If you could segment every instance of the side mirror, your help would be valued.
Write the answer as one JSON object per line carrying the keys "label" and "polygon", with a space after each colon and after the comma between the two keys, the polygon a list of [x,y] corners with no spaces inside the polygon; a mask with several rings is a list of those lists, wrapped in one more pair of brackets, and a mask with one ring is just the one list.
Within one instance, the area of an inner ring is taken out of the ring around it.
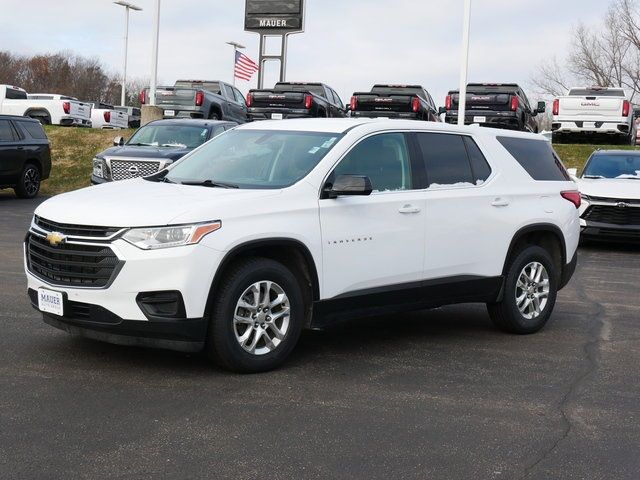
{"label": "side mirror", "polygon": [[440,115],[446,113],[447,111],[445,107],[439,107],[438,110],[438,115]]}
{"label": "side mirror", "polygon": [[339,175],[334,179],[333,183],[327,182],[323,190],[323,197],[331,199],[346,195],[356,195],[365,196],[370,195],[373,189],[369,177],[361,175]]}
{"label": "side mirror", "polygon": [[546,110],[546,102],[542,101],[540,101],[537,103],[537,107],[536,112],[539,113],[544,113]]}
{"label": "side mirror", "polygon": [[568,168],[567,171],[569,175],[572,179],[577,179],[577,168]]}
{"label": "side mirror", "polygon": [[345,110],[349,111],[350,109],[350,103],[346,103],[345,106]]}
{"label": "side mirror", "polygon": [[113,143],[114,146],[123,146],[125,142],[123,137],[122,136],[118,136],[114,138]]}

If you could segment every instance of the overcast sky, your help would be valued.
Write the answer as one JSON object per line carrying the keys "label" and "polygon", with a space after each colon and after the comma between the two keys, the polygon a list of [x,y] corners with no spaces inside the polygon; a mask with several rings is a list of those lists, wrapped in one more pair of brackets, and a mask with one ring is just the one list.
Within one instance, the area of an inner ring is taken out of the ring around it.
{"label": "overcast sky", "polygon": [[[458,88],[463,0],[307,0],[306,33],[290,36],[287,79],[293,81],[322,81],[334,87],[346,103],[353,91],[367,90],[375,83],[417,83],[426,87],[440,106],[448,89]],[[554,55],[561,59],[567,50],[572,28],[579,22],[596,25],[602,20],[609,0],[473,0],[469,82],[517,82],[527,87],[536,65]],[[0,0],[0,49],[24,55],[69,50],[85,56],[98,57],[110,71],[121,71],[123,51],[124,9],[107,0]],[[224,41],[234,40],[247,46],[245,53],[256,61],[258,56],[258,34],[243,32],[244,0],[162,0],[158,76],[162,83],[171,84],[179,78],[232,80],[233,50]],[[151,43],[154,0],[131,0],[145,10],[131,13],[128,72],[130,76],[149,77],[151,66]],[[255,77],[253,82],[236,82],[243,92],[255,87]]]}

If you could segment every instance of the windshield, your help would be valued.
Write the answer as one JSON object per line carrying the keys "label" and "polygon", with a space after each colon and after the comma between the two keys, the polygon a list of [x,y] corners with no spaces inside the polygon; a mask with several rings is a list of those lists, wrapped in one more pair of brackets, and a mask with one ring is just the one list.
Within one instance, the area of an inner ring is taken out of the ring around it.
{"label": "windshield", "polygon": [[289,186],[306,176],[338,141],[341,134],[291,131],[233,130],[215,138],[198,150],[173,166],[165,177],[169,181],[178,183],[213,182],[220,184],[229,184],[242,188],[281,188]]}
{"label": "windshield", "polygon": [[145,145],[161,147],[172,147],[195,148],[204,143],[208,137],[208,127],[188,125],[155,125],[151,124],[138,129],[127,143],[127,145]]}
{"label": "windshield", "polygon": [[613,155],[599,154],[591,157],[582,175],[585,178],[627,178],[640,179],[640,155],[630,155],[619,154]]}

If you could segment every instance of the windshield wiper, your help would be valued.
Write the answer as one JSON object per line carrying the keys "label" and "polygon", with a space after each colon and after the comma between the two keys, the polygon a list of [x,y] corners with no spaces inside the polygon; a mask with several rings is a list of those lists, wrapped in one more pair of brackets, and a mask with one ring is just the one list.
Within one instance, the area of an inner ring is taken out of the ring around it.
{"label": "windshield wiper", "polygon": [[583,175],[582,178],[591,179],[600,179],[607,178],[601,175]]}
{"label": "windshield wiper", "polygon": [[131,143],[125,144],[128,146],[157,146],[155,145],[150,143],[146,143],[139,142],[135,143]]}
{"label": "windshield wiper", "polygon": [[228,188],[234,188],[236,189],[240,187],[237,184],[222,182],[217,182],[209,179],[201,181],[184,181],[179,183],[184,185],[201,186],[209,187]]}
{"label": "windshield wiper", "polygon": [[188,147],[184,144],[176,143],[169,143],[165,144],[162,144],[161,147],[179,147],[184,148]]}

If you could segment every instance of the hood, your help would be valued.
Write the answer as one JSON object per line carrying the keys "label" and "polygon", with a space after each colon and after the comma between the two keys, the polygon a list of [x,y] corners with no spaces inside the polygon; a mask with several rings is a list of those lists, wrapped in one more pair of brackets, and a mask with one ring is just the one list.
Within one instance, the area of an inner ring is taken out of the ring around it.
{"label": "hood", "polygon": [[53,222],[82,225],[122,227],[157,226],[171,224],[188,223],[214,220],[224,217],[223,212],[228,212],[230,208],[245,208],[255,203],[255,199],[278,196],[282,190],[251,190],[204,187],[154,182],[137,178],[133,179],[102,184],[58,195],[44,202],[35,210],[35,214]]}
{"label": "hood", "polygon": [[193,150],[192,148],[170,147],[138,146],[131,146],[126,145],[119,147],[111,147],[96,155],[99,159],[108,156],[143,158],[166,159],[173,161],[180,159],[183,156]]}
{"label": "hood", "polygon": [[580,192],[585,195],[597,197],[603,197],[617,199],[640,199],[640,180],[630,179],[586,179],[582,178],[577,180],[578,187]]}

